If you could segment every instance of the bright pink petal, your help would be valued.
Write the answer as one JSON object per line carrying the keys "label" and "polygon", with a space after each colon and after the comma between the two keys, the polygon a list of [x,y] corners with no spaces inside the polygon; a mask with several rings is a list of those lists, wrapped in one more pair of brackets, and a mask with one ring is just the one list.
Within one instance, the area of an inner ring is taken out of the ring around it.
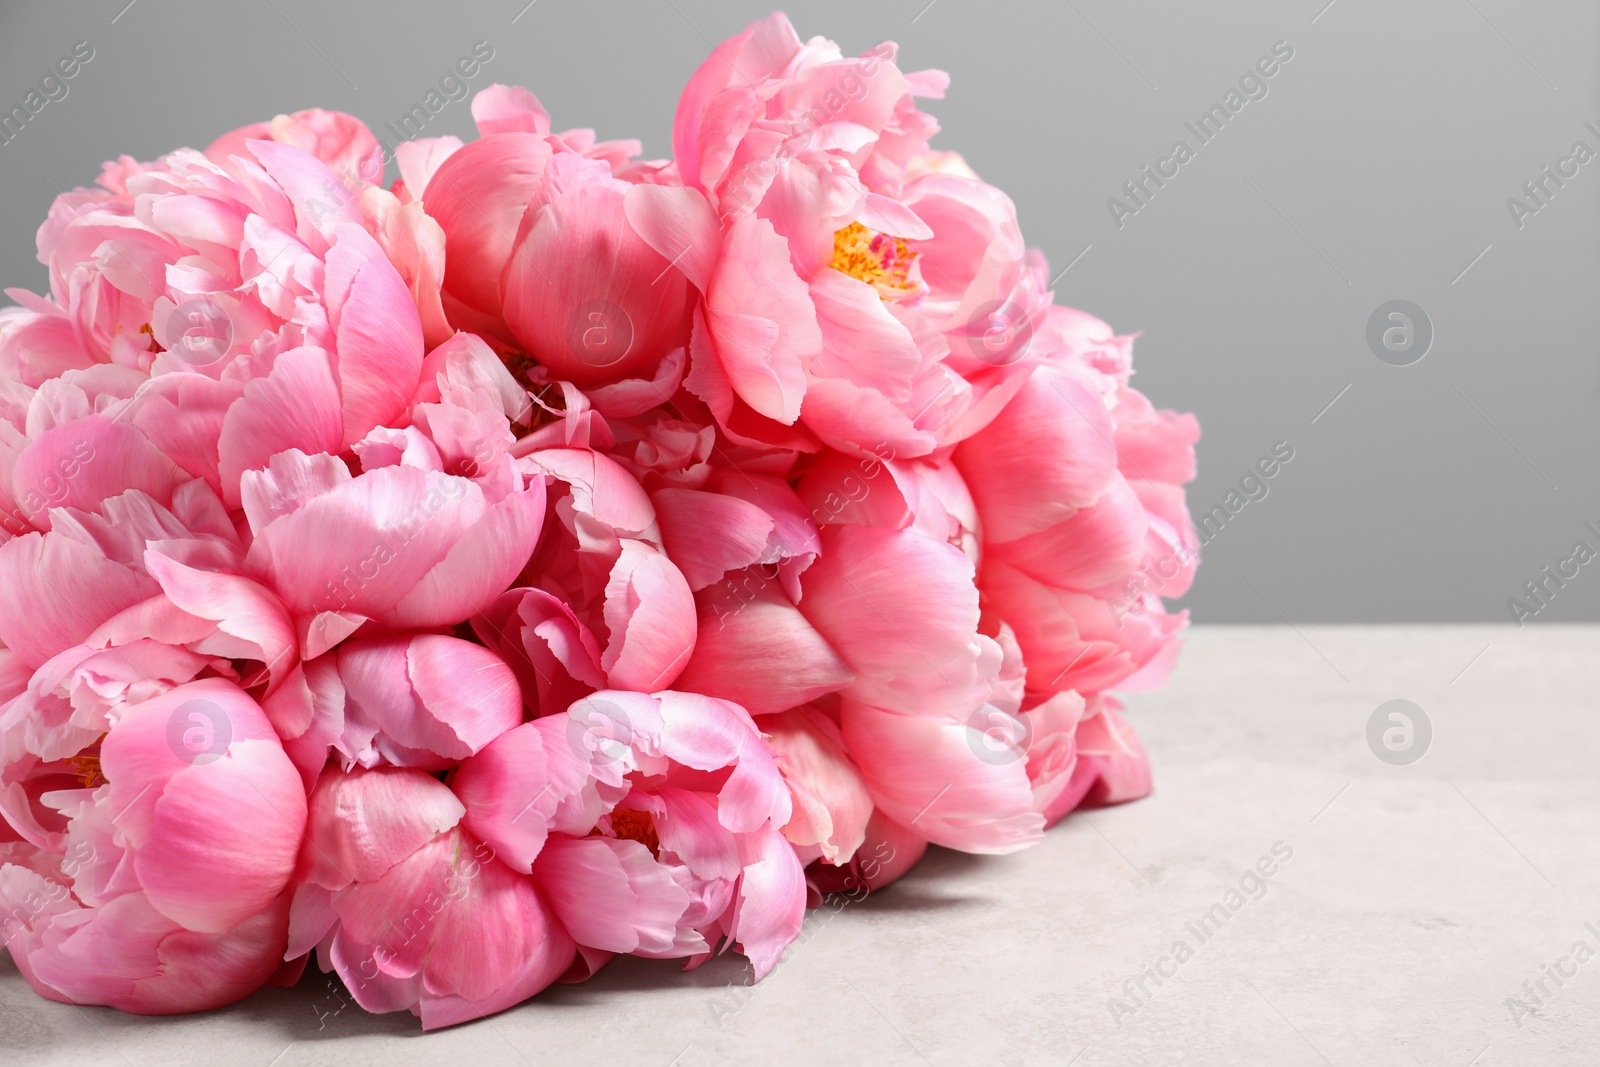
{"label": "bright pink petal", "polygon": [[345,714],[348,722],[379,732],[373,746],[391,763],[440,771],[482,749],[485,745],[522,721],[521,693],[514,674],[498,656],[478,644],[443,635],[423,634],[405,638],[380,638],[345,642],[337,651],[339,673],[346,687]]}
{"label": "bright pink petal", "polygon": [[866,782],[845,751],[845,744],[836,724],[814,709],[805,706],[776,715],[762,716],[758,726],[766,734],[791,794],[794,812],[789,822],[782,827],[784,835],[795,846],[819,845],[823,859],[835,865],[848,861],[864,841],[873,804]]}
{"label": "bright pink petal", "polygon": [[842,657],[786,598],[778,584],[754,572],[730,577],[731,594],[716,586],[702,596],[695,653],[675,683],[678,688],[729,699],[758,714],[782,711],[846,687],[857,677]]}
{"label": "bright pink petal", "polygon": [[1091,590],[1121,580],[1134,571],[1146,550],[1147,522],[1145,504],[1120,473],[1114,475],[1105,494],[1096,503],[1045,530],[1003,543],[989,543],[988,552],[1046,584],[1064,588]]}
{"label": "bright pink petal", "polygon": [[632,186],[627,192],[624,206],[627,218],[634,231],[660,255],[677,267],[690,282],[703,292],[708,288],[715,263],[720,236],[720,226],[714,209],[698,191],[691,188],[654,185]]}
{"label": "bright pink petal", "polygon": [[157,584],[139,572],[106,558],[98,548],[56,533],[25,535],[0,544],[0,642],[36,668],[59,652],[82,642],[96,627],[119,612],[159,592]]}
{"label": "bright pink petal", "polygon": [[401,276],[366,230],[358,225],[341,226],[327,256],[326,297],[330,324],[335,332],[334,370],[340,389],[346,446],[364,437],[373,427],[392,423],[417,388],[424,351],[422,325],[417,307]]}
{"label": "bright pink petal", "polygon": [[977,502],[989,540],[1002,543],[1046,529],[1101,499],[1117,466],[1111,420],[1098,396],[1074,377],[1048,369],[1039,369],[992,423],[960,445],[955,458]]}
{"label": "bright pink petal", "polygon": [[956,548],[914,532],[847,525],[824,527],[822,557],[804,574],[800,610],[864,680],[879,688],[897,679],[936,674],[944,667],[968,654],[977,630],[978,598],[970,560]]}
{"label": "bright pink petal", "polygon": [[610,637],[601,663],[613,687],[647,692],[668,686],[683,670],[693,652],[696,635],[696,615],[693,595],[681,571],[663,554],[644,542],[625,539],[606,586],[604,616]]}
{"label": "bright pink petal", "polygon": [[[552,830],[580,836],[592,830],[604,807],[590,764],[590,754],[581,743],[581,724],[565,715],[551,715],[508,731],[459,767],[451,786],[466,808],[465,825],[493,848],[503,863],[522,873],[529,872]],[[620,783],[621,769],[599,768],[614,787]]]}
{"label": "bright pink petal", "polygon": [[635,952],[646,955],[685,954],[676,951],[677,925],[690,901],[687,893],[674,882],[668,870],[655,862],[649,850],[639,842],[602,837],[571,838],[557,837],[550,841],[535,866],[535,876],[555,913],[578,944],[618,953]]}
{"label": "bright pink petal", "polygon": [[846,700],[842,712],[842,731],[869,785],[874,799],[886,815],[936,843],[969,852],[1000,853],[1015,851],[1036,842],[1043,833],[1044,817],[1033,810],[1033,799],[1022,752],[993,754],[980,729],[970,724],[946,719],[902,714]]}
{"label": "bright pink petal", "polygon": [[[284,888],[293,869],[306,821],[306,802],[300,778],[255,701],[227,682],[209,680],[181,686],[130,709],[105,740],[100,754],[108,779],[113,780],[112,803],[126,795],[118,821],[135,853],[138,879],[157,911],[192,930],[220,935],[266,907]],[[150,792],[136,795],[142,777]],[[163,768],[147,779],[142,772]]]}
{"label": "bright pink petal", "polygon": [[699,590],[722,578],[725,573],[752,565],[762,558],[774,526],[772,518],[760,507],[733,496],[690,489],[664,488],[653,493],[651,497],[661,527],[664,548],[683,573],[692,590]]}
{"label": "bright pink petal", "polygon": [[721,258],[706,295],[707,320],[722,367],[735,393],[758,413],[786,425],[796,422],[805,390],[805,369],[821,349],[822,337],[807,289],[790,265],[788,245],[764,219],[744,215],[729,228]]}
{"label": "bright pink petal", "polygon": [[435,171],[422,196],[427,212],[437,220],[446,233],[446,258],[445,291],[465,307],[498,322],[501,311],[501,277],[526,207],[551,157],[551,148],[544,138],[523,132],[487,136],[451,154]]}
{"label": "bright pink petal", "polygon": [[229,407],[222,423],[218,447],[220,480],[231,506],[239,506],[239,482],[242,471],[265,468],[271,457],[292,448],[311,454],[341,452],[346,442],[340,396],[327,353],[317,348],[297,348],[278,356],[269,375],[246,384],[243,397]]}
{"label": "bright pink petal", "polygon": [[698,770],[713,771],[733,767],[718,796],[718,818],[722,825],[733,832],[747,832],[768,824],[779,828],[788,822],[792,812],[790,798],[772,754],[760,736],[748,713],[736,704],[696,694],[670,691],[659,693],[663,726],[662,753],[675,762]]}
{"label": "bright pink petal", "polygon": [[321,779],[311,797],[303,857],[311,883],[338,890],[354,882],[373,882],[436,837],[457,825],[465,809],[448,787],[424,772],[414,769],[384,767],[347,773],[331,769]]}
{"label": "bright pink petal", "polygon": [[163,506],[169,504],[175,487],[189,478],[171,459],[156,449],[142,433],[125,422],[96,414],[48,429],[19,454],[12,470],[13,492],[26,517],[39,529],[50,529],[49,508],[66,507],[97,511],[105,500],[136,488]]}
{"label": "bright pink petal", "polygon": [[743,871],[740,881],[738,902],[732,933],[741,951],[750,958],[757,980],[768,974],[781,958],[782,953],[798,935],[804,920],[806,894],[804,873],[792,847],[776,829],[769,827],[740,837],[740,852]]}

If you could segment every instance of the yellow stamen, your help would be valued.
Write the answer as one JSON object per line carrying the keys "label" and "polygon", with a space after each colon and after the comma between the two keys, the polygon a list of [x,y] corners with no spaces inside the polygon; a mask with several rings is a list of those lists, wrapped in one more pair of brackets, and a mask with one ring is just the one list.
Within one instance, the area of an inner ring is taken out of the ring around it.
{"label": "yellow stamen", "polygon": [[835,232],[834,254],[830,265],[841,272],[873,286],[884,300],[896,299],[916,289],[916,283],[908,279],[909,271],[916,254],[911,252],[903,239],[872,231],[860,223],[856,222]]}
{"label": "yellow stamen", "polygon": [[98,749],[94,752],[87,752],[71,757],[66,761],[85,788],[96,788],[106,782],[102,769]]}

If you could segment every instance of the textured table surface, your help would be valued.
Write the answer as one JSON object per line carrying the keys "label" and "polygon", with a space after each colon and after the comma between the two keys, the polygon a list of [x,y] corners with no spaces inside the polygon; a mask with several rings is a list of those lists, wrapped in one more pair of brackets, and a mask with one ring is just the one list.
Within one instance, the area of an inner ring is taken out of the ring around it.
{"label": "textured table surface", "polygon": [[[620,958],[585,986],[560,987],[491,1020],[423,1036],[410,1015],[366,1016],[315,972],[296,989],[265,991],[230,1009],[194,1017],[153,1021],[37,999],[7,960],[0,962],[0,1062],[8,1065],[343,1064],[747,1063],[914,1064],[1436,1064],[1448,1067],[1600,1063],[1600,958],[1573,952],[1578,941],[1600,953],[1600,627],[1530,627],[1520,631],[1488,627],[1196,628],[1169,690],[1133,699],[1130,713],[1152,752],[1157,792],[1145,802],[1072,817],[1034,850],[1010,857],[973,857],[937,850],[898,885],[834,912],[812,912],[803,939],[768,980],[751,988],[742,961],[729,955],[685,975],[670,964]],[[1378,705],[1401,697],[1424,709],[1434,734],[1424,759],[1406,767],[1382,763],[1366,743],[1366,723]],[[1219,903],[1223,918],[1200,922]]]}

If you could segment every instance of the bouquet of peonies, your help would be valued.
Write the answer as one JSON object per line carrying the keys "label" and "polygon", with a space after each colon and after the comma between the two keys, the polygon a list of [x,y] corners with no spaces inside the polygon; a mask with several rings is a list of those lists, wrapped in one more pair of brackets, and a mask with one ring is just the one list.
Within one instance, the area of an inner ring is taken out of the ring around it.
{"label": "bouquet of peonies", "polygon": [[1044,257],[1024,246],[1011,202],[952,153],[928,147],[937,126],[916,101],[943,95],[946,74],[901,71],[891,44],[852,59],[775,15],[724,43],[692,77],[676,111],[672,162],[638,160],[639,144],[558,132],[528,90],[493,85],[472,101],[479,139],[429,138],[395,146],[398,181],[380,185],[389,152],[352,116],[311,110],[231,132],[204,150],[107,163],[96,187],[62,194],[37,235],[50,295],[11,290],[0,333],[0,933],[25,978],[46,998],[151,1014],[206,1009],[297,978],[313,955],[370,1012],[410,1009],[431,1029],[508,1008],[556,981],[583,981],[619,952],[696,964],[732,946],[767,974],[825,894],[881,888],[915,864],[930,843],[983,854],[1019,850],[1078,805],[1129,801],[1151,788],[1145,753],[1108,691],[1161,684],[1186,620],[1161,605],[1187,588],[1198,558],[1181,486],[1194,476],[1195,418],[1157,409],[1129,385],[1131,338],[1053,301]]}

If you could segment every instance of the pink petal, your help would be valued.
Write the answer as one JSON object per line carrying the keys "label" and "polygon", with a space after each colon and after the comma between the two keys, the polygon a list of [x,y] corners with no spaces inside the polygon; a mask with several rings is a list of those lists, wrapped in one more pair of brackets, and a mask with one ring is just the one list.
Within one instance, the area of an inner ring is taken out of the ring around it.
{"label": "pink petal", "polygon": [[1004,543],[1048,528],[1097,501],[1106,490],[1117,463],[1111,421],[1098,397],[1075,377],[1040,368],[991,424],[961,444],[955,458],[976,500],[989,539]]}
{"label": "pink petal", "polygon": [[783,952],[798,935],[804,920],[806,894],[803,870],[791,846],[777,830],[769,827],[740,837],[740,853],[743,870],[739,887],[739,899],[732,932],[742,952],[750,958],[757,980],[767,975],[778,962]]}
{"label": "pink petal", "polygon": [[807,870],[808,879],[821,893],[846,893],[857,895],[882,888],[895,881],[910,870],[925,855],[928,845],[927,839],[889,819],[881,810],[874,810],[867,824],[865,840],[849,863],[843,866],[831,866],[818,861]]}
{"label": "pink petal", "polygon": [[644,955],[683,954],[675,949],[677,925],[690,901],[687,893],[674,882],[668,869],[656,863],[647,847],[635,841],[598,837],[572,838],[553,837],[536,864],[535,876],[556,915],[579,944],[618,953],[637,952]]}
{"label": "pink petal", "polygon": [[524,350],[533,353],[558,376],[584,386],[651,374],[665,354],[688,343],[690,305],[687,282],[670,261],[651,248],[627,223],[623,189],[609,181],[584,183],[558,196],[524,221],[503,280],[504,313],[508,327]]}
{"label": "pink petal", "polygon": [[694,655],[675,683],[679,689],[699,692],[733,701],[758,714],[781,711],[847,687],[856,677],[842,657],[788,600],[777,583],[754,573],[730,577],[731,596],[717,586],[702,596]]}
{"label": "pink petal", "polygon": [[47,509],[65,507],[94,511],[107,499],[137,488],[162,505],[169,504],[176,485],[189,479],[173,461],[154,447],[138,430],[125,422],[96,414],[43,431],[17,458],[12,471],[13,493],[25,516],[39,529],[51,528]]}
{"label": "pink petal", "polygon": [[272,456],[293,448],[309,454],[342,452],[345,442],[340,396],[327,353],[317,348],[298,348],[278,355],[268,376],[246,384],[243,397],[229,407],[222,423],[218,449],[220,478],[230,506],[240,506],[239,483],[242,471],[265,468]]}
{"label": "pink petal", "polygon": [[412,200],[419,200],[437,170],[448,157],[464,145],[458,137],[447,135],[436,138],[426,138],[403,142],[395,146],[394,153],[401,180]]}
{"label": "pink petal", "polygon": [[706,295],[707,320],[722,367],[735,393],[757,412],[786,425],[796,422],[805,388],[805,369],[823,346],[816,314],[805,285],[790,266],[788,244],[766,220],[744,215],[729,228],[721,257]]}
{"label": "pink petal", "polygon": [[774,525],[767,513],[755,505],[732,496],[689,489],[663,488],[650,495],[661,527],[664,548],[683,573],[692,590],[699,590],[721,578],[728,571],[741,569],[761,560]]}
{"label": "pink petal", "polygon": [[548,714],[564,708],[585,694],[608,685],[600,665],[601,652],[592,632],[563,601],[554,595],[539,589],[515,588],[501,595],[487,611],[473,618],[474,632],[485,645],[498,651],[519,679],[525,705],[537,714]]}
{"label": "pink petal", "polygon": [[355,882],[375,882],[398,863],[459,823],[465,808],[448,787],[424,772],[413,769],[383,767],[346,773],[331,769],[323,775],[311,797],[303,857],[309,881],[336,890]]}
{"label": "pink petal", "polygon": [[294,628],[281,603],[259,584],[238,575],[198,570],[184,565],[151,549],[146,552],[146,567],[171,602],[183,612],[216,622],[215,632],[196,641],[195,650],[232,659],[248,659],[261,663],[271,679],[269,688],[275,687],[292,664],[296,651]]}
{"label": "pink petal", "polygon": [[[101,756],[107,777],[114,782],[110,796],[124,841],[137,850],[134,861],[140,882],[157,911],[192,930],[221,934],[267,906],[284,888],[292,872],[306,822],[306,802],[300,778],[256,703],[229,682],[212,679],[183,685],[129,709],[102,744]],[[184,746],[196,729],[203,729],[204,756],[193,755]],[[174,745],[175,728],[183,743]]]}
{"label": "pink petal", "polygon": [[898,679],[932,674],[968,653],[977,630],[978,598],[970,560],[956,548],[914,532],[840,524],[823,528],[823,554],[802,577],[801,611],[861,677],[878,687]]}
{"label": "pink petal", "polygon": [[708,288],[715,264],[720,235],[720,226],[714,209],[698,191],[692,188],[655,185],[637,185],[628,189],[624,205],[627,219],[633,230],[661,256],[676,266],[691,283],[703,292]]}
{"label": "pink petal", "polygon": [[522,720],[521,691],[511,670],[495,654],[477,644],[444,635],[422,634],[406,638],[381,638],[346,642],[337,650],[339,671],[347,690],[346,716],[380,731],[375,745],[390,763],[439,770],[473,754]]}
{"label": "pink petal", "polygon": [[415,302],[400,275],[365,230],[357,225],[341,226],[327,257],[327,295],[329,319],[337,338],[334,369],[341,392],[345,445],[361,440],[375,426],[392,423],[417,388],[424,350],[421,320]]}
{"label": "pink petal", "polygon": [[300,148],[267,140],[250,140],[245,145],[288,196],[296,211],[298,236],[314,253],[323,254],[333,242],[335,233],[341,223],[361,224],[360,213],[349,191],[328,166]]}
{"label": "pink petal", "polygon": [[696,616],[693,595],[683,575],[665,555],[644,542],[626,539],[621,542],[621,553],[606,584],[604,618],[611,635],[601,662],[612,687],[647,692],[670,685],[688,662],[695,646]]}
{"label": "pink petal", "polygon": [[[459,767],[451,786],[466,808],[465,826],[493,848],[501,861],[517,872],[529,873],[551,830],[582,835],[592,830],[604,807],[586,753],[572,735],[577,722],[563,715],[553,715],[509,730]],[[612,773],[602,768],[614,788],[620,783],[620,769]]]}
{"label": "pink petal", "polygon": [[1037,841],[1043,833],[1044,817],[1033,810],[1033,798],[1022,753],[994,758],[980,730],[971,724],[942,718],[902,714],[847,700],[842,707],[842,731],[871,789],[873,799],[886,815],[938,844],[970,852],[1001,853],[1019,850]]}
{"label": "pink petal", "polygon": [[528,201],[539,184],[552,152],[544,138],[529,134],[513,133],[487,136],[450,155],[436,170],[422,197],[427,211],[444,229],[446,236],[445,291],[466,307],[498,321],[501,311],[501,277]]}
{"label": "pink petal", "polygon": [[472,98],[471,111],[480,135],[486,137],[496,134],[514,132],[543,135],[550,132],[550,117],[533,93],[525,88],[494,83],[479,92]]}
{"label": "pink petal", "polygon": [[794,810],[790,821],[781,828],[786,838],[795,846],[819,845],[823,858],[835,865],[848,861],[863,843],[873,803],[864,778],[846,753],[843,738],[834,722],[812,708],[802,707],[776,715],[762,716],[758,725],[766,735],[791,794]]}
{"label": "pink petal", "polygon": [[1124,389],[1116,412],[1116,441],[1120,466],[1128,478],[1156,480],[1174,484],[1182,484],[1192,480],[1196,473],[1194,445],[1201,435],[1195,415],[1155,409],[1137,390]]}
{"label": "pink petal", "polygon": [[632,537],[659,545],[660,538],[653,506],[647,493],[627,470],[610,457],[588,449],[563,448],[535,451],[523,461],[535,471],[550,475],[571,487],[573,509],[597,520],[623,537]]}
{"label": "pink petal", "polygon": [[82,642],[97,626],[123,610],[159,592],[156,583],[139,572],[107,559],[98,548],[58,534],[29,534],[0,544],[0,641],[31,666],[38,667],[60,651]]}
{"label": "pink petal", "polygon": [[718,796],[718,819],[722,825],[735,833],[750,831],[767,824],[780,828],[789,821],[792,811],[789,795],[773,757],[747,712],[734,703],[691,693],[665,691],[657,694],[662,706],[662,753],[674,762],[699,770],[712,771],[733,767]]}
{"label": "pink petal", "polygon": [[1105,494],[1094,504],[1047,529],[1004,543],[991,543],[987,548],[994,556],[1045,583],[1057,587],[1090,590],[1118,581],[1135,571],[1146,549],[1147,520],[1144,503],[1120,473],[1114,475]]}

